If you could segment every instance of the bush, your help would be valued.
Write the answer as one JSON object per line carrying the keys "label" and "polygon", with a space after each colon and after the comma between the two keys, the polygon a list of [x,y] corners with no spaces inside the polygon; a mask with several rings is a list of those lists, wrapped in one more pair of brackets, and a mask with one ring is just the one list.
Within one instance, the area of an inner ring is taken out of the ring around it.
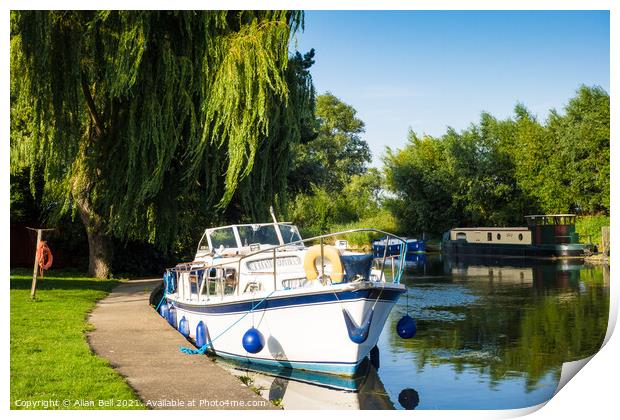
{"label": "bush", "polygon": [[577,218],[576,225],[576,233],[579,233],[580,243],[592,243],[601,248],[601,228],[605,226],[610,226],[610,216],[583,216]]}
{"label": "bush", "polygon": [[[396,224],[396,220],[390,212],[384,209],[380,209],[375,215],[364,218],[354,222],[343,224],[336,224],[331,227],[331,232],[335,232],[359,228],[372,228],[388,232],[389,233],[398,234]],[[373,232],[356,232],[345,235],[344,239],[349,240],[349,246],[354,247],[363,248],[369,246],[372,240],[377,239],[384,236],[384,235]]]}

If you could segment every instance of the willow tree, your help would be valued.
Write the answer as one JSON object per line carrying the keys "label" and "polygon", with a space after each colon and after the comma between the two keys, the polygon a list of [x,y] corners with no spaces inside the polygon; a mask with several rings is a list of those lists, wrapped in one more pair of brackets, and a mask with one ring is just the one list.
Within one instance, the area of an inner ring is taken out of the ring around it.
{"label": "willow tree", "polygon": [[[78,216],[86,228],[89,246],[89,274],[100,277],[108,276],[112,252],[111,237],[144,239],[164,247],[172,241],[188,215],[201,211],[214,219],[226,209],[241,185],[258,173],[259,177],[251,196],[238,199],[269,203],[279,191],[272,179],[287,178],[283,166],[271,171],[272,162],[286,159],[290,143],[295,143],[301,118],[289,109],[302,105],[289,103],[289,43],[302,21],[302,13],[281,11],[236,12],[218,11],[187,12],[25,11],[11,13],[11,170],[27,167],[44,180],[44,200],[52,219],[69,213]],[[307,89],[303,85],[294,87],[295,91]]]}

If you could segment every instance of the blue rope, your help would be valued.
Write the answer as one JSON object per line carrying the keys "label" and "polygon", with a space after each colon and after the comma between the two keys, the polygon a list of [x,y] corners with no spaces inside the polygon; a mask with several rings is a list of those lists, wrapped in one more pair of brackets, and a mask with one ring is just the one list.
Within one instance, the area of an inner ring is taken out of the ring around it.
{"label": "blue rope", "polygon": [[155,309],[158,312],[161,305],[164,301],[166,298],[167,294],[168,284],[167,280],[168,272],[165,272],[163,278],[164,286],[163,291],[163,295],[161,299]]}
{"label": "blue rope", "polygon": [[403,250],[403,246],[402,242],[400,246],[401,250],[400,259],[399,270],[398,274],[394,280],[394,284],[399,284],[403,275],[406,262],[406,257],[408,246],[407,242],[405,242],[404,247],[404,253]]}
{"label": "blue rope", "polygon": [[162,297],[162,298],[158,304],[155,309],[157,310],[155,311],[158,311],[161,305],[165,299],[166,297],[166,293],[164,290],[164,293]]}
{"label": "blue rope", "polygon": [[203,354],[206,352],[207,348],[211,346],[214,341],[216,340],[238,323],[249,314],[253,312],[256,308],[272,295],[276,291],[275,289],[266,296],[259,302],[255,305],[248,311],[216,337],[198,349],[194,349],[180,346],[180,352],[191,355],[199,354]]}

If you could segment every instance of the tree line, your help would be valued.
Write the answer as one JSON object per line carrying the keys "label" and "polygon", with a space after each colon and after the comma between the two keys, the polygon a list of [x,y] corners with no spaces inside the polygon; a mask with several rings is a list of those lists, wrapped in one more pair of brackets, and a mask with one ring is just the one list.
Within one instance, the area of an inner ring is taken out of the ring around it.
{"label": "tree line", "polygon": [[610,96],[602,88],[581,86],[562,112],[551,110],[546,120],[541,122],[521,104],[516,105],[512,118],[500,120],[487,113],[482,114],[479,122],[459,132],[450,128],[442,137],[420,136],[410,130],[407,146],[400,149],[388,149],[384,157],[384,168],[387,186],[393,195],[385,203],[397,218],[402,233],[425,232],[435,236],[454,226],[496,226],[523,225],[523,215],[546,213],[576,213],[584,215],[610,215]]}
{"label": "tree line", "polygon": [[[367,144],[362,138],[365,124],[357,118],[355,110],[328,93],[317,98],[317,137],[305,144],[299,144],[291,175],[297,188],[289,191],[290,199],[288,208],[291,219],[303,227],[306,235],[320,234],[330,230],[371,226],[405,235],[424,235],[438,239],[444,231],[457,226],[521,226],[527,214],[570,213],[609,216],[610,202],[610,132],[609,95],[600,87],[581,86],[562,111],[551,110],[542,123],[522,104],[517,104],[512,117],[500,120],[488,113],[482,113],[479,121],[460,131],[450,128],[442,136],[419,135],[410,130],[406,145],[399,149],[385,148],[382,168],[368,168],[371,158]],[[599,224],[609,222],[607,217],[590,224],[596,225],[587,232],[597,234]]]}

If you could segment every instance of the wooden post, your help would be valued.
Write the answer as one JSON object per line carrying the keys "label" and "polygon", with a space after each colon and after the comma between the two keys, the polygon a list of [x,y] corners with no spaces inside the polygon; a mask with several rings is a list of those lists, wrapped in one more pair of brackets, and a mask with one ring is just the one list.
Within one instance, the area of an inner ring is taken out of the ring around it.
{"label": "wooden post", "polygon": [[37,229],[37,239],[35,249],[34,267],[33,272],[33,277],[30,296],[32,300],[33,299],[35,298],[37,279],[38,273],[38,264],[37,251],[42,238],[42,233],[41,229]]}
{"label": "wooden post", "polygon": [[604,255],[608,252],[610,244],[610,230],[609,226],[603,226],[601,232],[601,245],[602,249],[600,250]]}
{"label": "wooden post", "polygon": [[31,299],[35,298],[38,273],[38,267],[39,269],[38,262],[37,253],[40,243],[42,239],[42,231],[50,231],[55,229],[36,229],[27,227],[27,229],[32,230],[37,232],[37,240],[35,248],[35,253],[33,273],[33,278],[31,287],[31,291],[30,295]]}

